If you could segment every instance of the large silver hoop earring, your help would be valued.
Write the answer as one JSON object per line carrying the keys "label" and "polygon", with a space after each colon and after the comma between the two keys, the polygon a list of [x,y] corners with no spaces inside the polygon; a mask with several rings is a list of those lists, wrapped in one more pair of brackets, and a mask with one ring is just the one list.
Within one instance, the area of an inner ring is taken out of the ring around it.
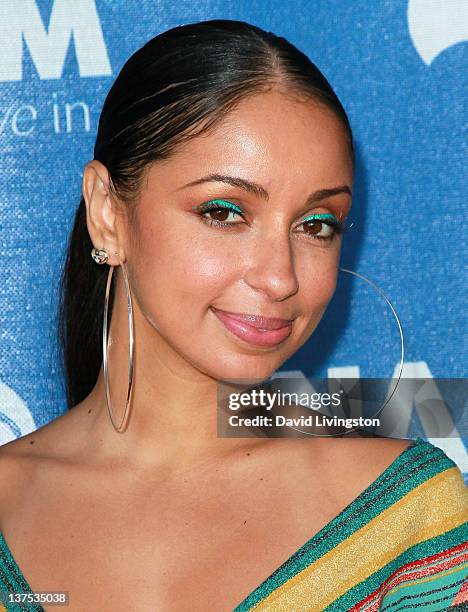
{"label": "large silver hoop earring", "polygon": [[390,396],[379,410],[379,414],[391,398],[401,377],[404,365],[404,335],[400,320],[393,305],[382,290],[372,281],[366,277],[354,271],[340,267],[339,270],[353,275],[365,281],[377,291],[384,299],[391,310],[398,326],[400,338],[400,364],[395,388]]}
{"label": "large silver hoop earring", "polygon": [[[339,271],[348,273],[362,279],[375,289],[384,299],[391,310],[398,326],[400,338],[400,364],[398,374],[395,385],[391,392],[387,394],[387,396],[378,411],[373,416],[377,416],[381,413],[392,397],[396,390],[402,374],[404,363],[404,336],[402,327],[398,316],[394,307],[383,291],[372,281],[366,277],[358,273],[348,269],[343,268],[339,268]],[[336,434],[312,434],[292,425],[287,425],[287,427],[304,434],[319,437],[332,437]],[[351,428],[346,430],[346,435],[356,430],[357,428]]]}
{"label": "large silver hoop earring", "polygon": [[111,422],[116,432],[121,433],[125,430],[128,420],[131,394],[133,383],[134,355],[134,331],[133,312],[131,295],[125,262],[121,262],[120,267],[121,267],[125,283],[127,298],[128,328],[129,326],[129,377],[127,395],[124,414],[120,425],[116,425],[112,413],[109,384],[108,379],[108,357],[107,334],[108,308],[110,290],[114,266],[109,267],[105,298],[103,324],[102,341],[104,377],[107,406]]}

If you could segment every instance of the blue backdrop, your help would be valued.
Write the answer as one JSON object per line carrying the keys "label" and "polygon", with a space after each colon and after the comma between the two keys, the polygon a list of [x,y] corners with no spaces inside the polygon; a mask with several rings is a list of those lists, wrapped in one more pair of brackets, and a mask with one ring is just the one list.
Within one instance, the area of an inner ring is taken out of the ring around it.
{"label": "blue backdrop", "polygon": [[[342,266],[366,276],[383,290],[398,314],[405,336],[405,377],[440,378],[465,378],[467,361],[466,306],[466,122],[468,3],[464,0],[293,0],[176,2],[165,0],[1,0],[0,13],[0,443],[25,434],[59,416],[65,409],[63,374],[57,359],[56,320],[57,286],[66,243],[80,195],[83,166],[91,159],[99,113],[105,96],[125,60],[148,39],[173,26],[208,19],[221,18],[245,20],[289,39],[316,63],[333,86],[349,115],[358,150],[352,213],[353,228],[344,237]],[[369,284],[342,272],[336,298],[310,341],[281,369],[310,375],[393,376],[398,369],[400,355],[398,326],[388,306]],[[452,438],[436,440],[467,474],[465,422],[458,413]],[[415,409],[400,435],[426,435],[425,425]],[[440,409],[449,415],[454,409],[447,401]]]}

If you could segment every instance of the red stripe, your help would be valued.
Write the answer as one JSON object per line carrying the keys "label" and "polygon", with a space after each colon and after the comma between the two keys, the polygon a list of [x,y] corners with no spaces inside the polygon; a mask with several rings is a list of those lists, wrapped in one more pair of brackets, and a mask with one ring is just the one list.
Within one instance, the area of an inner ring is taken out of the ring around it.
{"label": "red stripe", "polygon": [[405,573],[395,578],[394,582],[386,586],[386,588],[380,594],[384,595],[390,590],[403,582],[417,579],[432,575],[460,564],[465,561],[468,561],[468,552],[450,559],[442,562],[433,566],[421,569],[416,572]]}
{"label": "red stripe", "polygon": [[468,602],[468,580],[466,580],[461,587],[454,600],[451,605],[453,606],[461,603]]}
{"label": "red stripe", "polygon": [[[446,563],[450,563],[451,560],[446,558],[458,552],[462,553],[463,551],[468,550],[468,542],[464,542],[451,548],[435,554],[403,565],[392,573],[375,591],[352,607],[349,612],[357,612],[367,605],[371,604],[372,600],[376,598],[372,607],[368,608],[369,612],[372,612],[379,609],[375,607],[381,599],[382,594],[382,590],[388,591],[388,584],[397,577],[399,573],[419,568],[432,562],[447,559]],[[426,571],[430,571],[432,569],[425,567]],[[441,565],[435,565],[436,570]],[[455,560],[460,560],[458,556]],[[405,579],[405,575],[400,578]],[[462,560],[466,557],[465,555]]]}

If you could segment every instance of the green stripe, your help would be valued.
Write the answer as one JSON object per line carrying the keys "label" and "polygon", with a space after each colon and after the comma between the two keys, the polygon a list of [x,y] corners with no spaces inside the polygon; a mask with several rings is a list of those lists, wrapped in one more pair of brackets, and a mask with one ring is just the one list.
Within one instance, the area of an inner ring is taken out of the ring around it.
{"label": "green stripe", "polygon": [[341,612],[354,606],[375,591],[386,579],[403,565],[440,553],[462,543],[468,541],[468,522],[467,522],[443,534],[414,545],[365,580],[348,591],[326,608],[326,612]]}
{"label": "green stripe", "polygon": [[2,533],[0,531],[0,586],[4,591],[12,587],[16,590],[20,591],[31,592],[31,590],[24,578],[10,552],[5,541]]}
{"label": "green stripe", "polygon": [[342,511],[289,558],[251,593],[248,597],[237,606],[233,612],[245,612],[262,600],[297,574],[350,536],[420,484],[437,474],[456,465],[441,449],[420,438],[416,438],[380,475],[379,477]]}
{"label": "green stripe", "polygon": [[[0,591],[8,591],[16,593],[22,592],[33,593],[16,563],[7,545],[2,533],[0,531]],[[45,612],[43,607],[39,604],[17,603],[7,605],[2,596],[0,600],[7,608],[8,612]]]}
{"label": "green stripe", "polygon": [[430,603],[443,597],[451,600],[452,602],[455,597],[466,577],[466,567],[458,567],[454,572],[454,568],[439,572],[429,583],[425,579],[420,579],[414,580],[409,583],[405,583],[405,587],[393,593],[389,593],[384,597],[381,608],[381,612],[388,612],[393,609],[398,605],[424,605],[427,610]]}

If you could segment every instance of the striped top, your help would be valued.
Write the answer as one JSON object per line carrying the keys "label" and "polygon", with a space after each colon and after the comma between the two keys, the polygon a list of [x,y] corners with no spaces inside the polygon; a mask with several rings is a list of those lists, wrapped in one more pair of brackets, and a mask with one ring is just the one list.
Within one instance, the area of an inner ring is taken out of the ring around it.
{"label": "striped top", "polygon": [[441,449],[418,437],[381,473],[379,477],[331,521],[309,540],[235,608],[234,612],[305,612],[381,611],[392,612],[415,610],[468,610],[468,491],[459,468]]}
{"label": "striped top", "polygon": [[[235,608],[234,612],[260,611],[265,612],[343,611],[390,612],[417,610],[425,611],[468,610],[468,491],[459,468],[442,450],[418,437],[353,501],[288,559]],[[0,531],[0,592],[32,592]],[[41,605],[9,604],[8,612],[24,611],[45,612]],[[8,609],[0,602],[0,612]]]}

